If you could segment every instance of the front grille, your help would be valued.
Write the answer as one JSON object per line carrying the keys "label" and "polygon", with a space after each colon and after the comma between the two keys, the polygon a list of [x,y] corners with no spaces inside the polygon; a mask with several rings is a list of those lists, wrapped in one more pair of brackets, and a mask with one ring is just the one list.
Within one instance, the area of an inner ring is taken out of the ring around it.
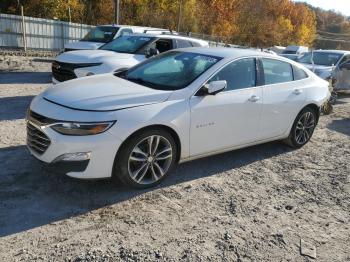
{"label": "front grille", "polygon": [[39,154],[43,154],[47,149],[50,145],[51,143],[50,139],[46,136],[46,134],[36,127],[29,122],[27,122],[27,145],[34,151]]}
{"label": "front grille", "polygon": [[58,62],[59,61],[54,61],[52,64],[52,73],[54,78],[60,82],[61,82],[77,78],[77,77],[74,72],[74,69],[77,68],[75,64]]}
{"label": "front grille", "polygon": [[50,146],[51,142],[48,136],[40,130],[39,126],[41,126],[55,122],[55,120],[45,117],[30,110],[28,111],[27,120],[27,143],[28,147],[32,149],[35,152],[39,154],[43,154],[47,149]]}
{"label": "front grille", "polygon": [[78,49],[65,48],[64,51],[64,52],[75,51],[80,50]]}
{"label": "front grille", "polygon": [[74,72],[74,70],[78,68],[91,67],[98,66],[102,64],[103,63],[79,63],[77,64],[54,61],[52,64],[52,72],[55,79],[61,82],[77,78],[77,77]]}
{"label": "front grille", "polygon": [[28,115],[28,120],[29,120],[35,124],[39,126],[44,125],[51,124],[56,122],[58,121],[41,115],[36,113],[33,111],[29,110]]}

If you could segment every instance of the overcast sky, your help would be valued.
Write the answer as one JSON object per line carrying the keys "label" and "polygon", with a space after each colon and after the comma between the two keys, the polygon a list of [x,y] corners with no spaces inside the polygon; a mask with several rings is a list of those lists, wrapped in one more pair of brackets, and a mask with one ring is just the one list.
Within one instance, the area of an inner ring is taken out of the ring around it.
{"label": "overcast sky", "polygon": [[306,2],[314,6],[323,8],[324,9],[328,10],[332,9],[336,11],[338,11],[344,14],[345,15],[350,16],[350,0],[295,0],[293,1],[300,2]]}

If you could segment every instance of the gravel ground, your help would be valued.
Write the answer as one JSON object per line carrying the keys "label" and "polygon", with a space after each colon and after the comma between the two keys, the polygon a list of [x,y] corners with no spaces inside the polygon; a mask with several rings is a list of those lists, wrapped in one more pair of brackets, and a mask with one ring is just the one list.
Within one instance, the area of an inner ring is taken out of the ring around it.
{"label": "gravel ground", "polygon": [[249,261],[350,261],[350,95],[342,95],[331,116],[322,116],[311,142],[301,150],[293,150],[280,143],[269,143],[180,165],[158,188],[138,191],[128,190],[109,181],[79,181],[47,172],[27,153],[25,146],[25,111],[32,98],[47,87],[50,77],[48,72],[16,73],[0,73],[0,261]]}

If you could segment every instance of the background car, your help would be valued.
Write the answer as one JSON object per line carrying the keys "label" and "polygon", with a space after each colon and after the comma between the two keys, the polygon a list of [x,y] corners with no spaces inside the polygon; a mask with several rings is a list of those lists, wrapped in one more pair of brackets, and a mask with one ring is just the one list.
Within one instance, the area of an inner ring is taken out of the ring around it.
{"label": "background car", "polygon": [[148,32],[149,33],[158,34],[163,32],[170,33],[170,30],[166,29],[148,27],[144,27],[125,25],[118,25],[113,24],[109,25],[103,25],[97,26],[91,29],[81,40],[66,44],[65,43],[64,52],[70,51],[81,50],[86,50],[97,49],[103,45],[114,40],[115,39],[120,36],[133,34],[134,33],[144,33]]}
{"label": "background car", "polygon": [[29,110],[27,122],[27,144],[30,151],[36,158],[52,166],[57,166],[69,176],[83,179],[117,177],[128,186],[143,188],[156,185],[168,174],[175,164],[215,154],[270,141],[284,139],[291,147],[300,148],[309,141],[318,122],[319,108],[329,96],[328,83],[304,67],[292,61],[270,54],[248,50],[225,48],[187,48],[170,51],[152,58],[125,71],[113,74],[105,74],[68,81],[47,90],[33,99]]}
{"label": "background car", "polygon": [[198,39],[169,34],[160,34],[156,35],[142,34],[134,34],[132,35],[122,36],[104,45],[97,50],[84,50],[68,52],[58,55],[52,65],[53,83],[61,82],[79,77],[89,76],[99,74],[113,72],[120,70],[124,70],[133,66],[155,55],[172,49],[188,47],[209,47],[208,42]]}
{"label": "background car", "polygon": [[334,50],[315,50],[317,51],[310,52],[299,58],[297,61],[312,71],[317,75],[323,79],[327,80],[334,77],[335,83],[334,90],[350,90],[350,51]]}
{"label": "background car", "polygon": [[290,59],[294,61],[295,61],[304,54],[308,52],[309,50],[309,48],[305,46],[298,46],[290,45],[292,46],[287,46],[282,52],[280,55],[283,57]]}

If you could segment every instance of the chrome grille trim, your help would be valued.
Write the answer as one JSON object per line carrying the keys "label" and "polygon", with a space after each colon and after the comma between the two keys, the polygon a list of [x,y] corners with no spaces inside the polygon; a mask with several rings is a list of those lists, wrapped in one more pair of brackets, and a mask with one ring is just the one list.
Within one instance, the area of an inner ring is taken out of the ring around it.
{"label": "chrome grille trim", "polygon": [[40,115],[34,112],[30,111],[28,112],[27,125],[27,145],[30,149],[36,153],[41,155],[42,154],[47,150],[51,143],[51,141],[44,132],[43,133],[40,127],[48,123],[52,123],[53,120]]}

